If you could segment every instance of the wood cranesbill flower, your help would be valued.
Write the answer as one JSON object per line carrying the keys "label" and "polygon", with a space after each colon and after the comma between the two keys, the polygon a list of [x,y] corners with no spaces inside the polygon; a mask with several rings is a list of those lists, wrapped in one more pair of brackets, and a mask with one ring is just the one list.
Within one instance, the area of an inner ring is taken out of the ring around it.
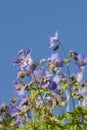
{"label": "wood cranesbill flower", "polygon": [[60,77],[59,76],[55,76],[54,75],[53,80],[57,85],[56,89],[53,91],[57,94],[60,94],[61,93],[61,89],[59,85],[60,81]]}
{"label": "wood cranesbill flower", "polygon": [[47,87],[49,88],[47,89],[54,90],[58,87],[57,86],[56,82],[52,81],[49,82]]}
{"label": "wood cranesbill flower", "polygon": [[25,93],[24,86],[25,84],[18,79],[13,82],[13,83],[16,89],[17,94],[21,96],[25,95],[26,91]]}
{"label": "wood cranesbill flower", "polygon": [[49,43],[48,47],[51,48],[53,47],[58,40],[58,32],[56,31],[54,35],[55,36],[50,36],[49,41]]}
{"label": "wood cranesbill flower", "polygon": [[32,78],[36,80],[36,82],[40,83],[41,84],[45,84],[46,83],[48,79],[51,79],[49,78],[53,75],[48,71],[47,71],[44,69],[38,69],[40,70],[35,70],[31,76],[32,76]]}
{"label": "wood cranesbill flower", "polygon": [[23,66],[24,64],[24,66],[29,62],[30,62],[31,58],[30,54],[31,56],[31,51],[33,51],[29,48],[27,49],[23,49],[18,52],[18,58],[14,59],[12,63],[13,63],[13,65],[19,66]]}
{"label": "wood cranesbill flower", "polygon": [[83,55],[79,54],[77,57],[77,60],[74,62],[80,67],[87,65],[87,57],[86,57]]}
{"label": "wood cranesbill flower", "polygon": [[4,103],[0,103],[0,121],[2,121],[6,115],[6,110],[7,112],[8,106]]}
{"label": "wood cranesbill flower", "polygon": [[[25,94],[24,96],[19,97],[21,96],[19,96],[17,101],[13,103],[11,101],[11,105],[10,103],[7,113],[8,111],[9,115],[15,119],[15,123],[18,125],[19,124],[21,124],[21,122],[25,122],[26,120],[25,115],[24,117],[25,113],[29,114],[29,110],[30,108],[28,102],[29,98],[28,100],[28,96],[27,98]],[[20,120],[18,119],[21,118]],[[28,117],[27,116],[27,118],[28,118]]]}
{"label": "wood cranesbill flower", "polygon": [[14,117],[18,115],[19,114],[19,110],[16,108],[17,107],[11,104],[9,106],[8,112],[9,112],[11,117]]}
{"label": "wood cranesbill flower", "polygon": [[[58,87],[57,86],[60,80],[59,76],[56,76],[52,77],[52,74],[48,71],[44,70],[46,69],[41,69],[37,71],[35,70],[32,75],[32,79],[33,77],[36,81],[37,82],[42,85],[44,86],[42,87],[48,88],[50,90],[56,90],[56,87],[58,91]],[[58,92],[57,90],[56,92]]]}
{"label": "wood cranesbill flower", "polygon": [[86,94],[87,92],[87,86],[84,87],[80,89],[79,88],[79,93],[82,94]]}
{"label": "wood cranesbill flower", "polygon": [[31,57],[31,51],[33,51],[29,48],[27,49],[23,49],[18,52],[18,58],[13,60],[13,65],[16,65],[17,67],[17,78],[23,78],[26,76],[24,75],[29,75],[30,74],[35,70],[36,66],[36,65]]}
{"label": "wood cranesbill flower", "polygon": [[82,102],[82,106],[87,107],[87,98],[85,98]]}
{"label": "wood cranesbill flower", "polygon": [[76,74],[75,72],[75,76],[76,78],[78,83],[80,84],[84,79],[84,73],[85,71],[83,67],[82,69],[80,69]]}
{"label": "wood cranesbill flower", "polygon": [[56,90],[54,92],[58,93],[59,86],[58,86],[60,81],[60,77],[58,76],[53,76],[55,77],[51,77],[49,81],[48,80],[47,84],[43,85],[50,90]]}
{"label": "wood cranesbill flower", "polygon": [[85,55],[79,54],[76,52],[72,50],[70,50],[69,55],[72,59],[73,57],[73,61],[71,61],[78,65],[78,67],[85,67],[83,66],[87,65],[87,57],[83,56]]}
{"label": "wood cranesbill flower", "polygon": [[55,53],[50,55],[52,56],[49,58],[48,59],[48,65],[51,71],[52,70],[53,71],[57,69],[55,68],[58,68],[63,67],[64,63],[65,62],[61,59],[60,58],[58,54],[59,53]]}
{"label": "wood cranesbill flower", "polygon": [[18,58],[14,59],[12,63],[14,64],[12,65],[15,65],[19,68],[27,68],[25,67],[29,66],[33,63],[33,59],[31,57],[31,51],[33,51],[29,48],[27,49],[23,49],[18,52]]}

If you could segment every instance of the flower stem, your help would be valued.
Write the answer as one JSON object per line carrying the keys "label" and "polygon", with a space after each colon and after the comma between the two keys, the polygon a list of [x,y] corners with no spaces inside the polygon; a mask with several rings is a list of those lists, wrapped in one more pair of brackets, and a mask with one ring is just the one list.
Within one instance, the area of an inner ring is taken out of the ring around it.
{"label": "flower stem", "polygon": [[[46,104],[44,100],[42,95],[41,94],[39,87],[42,85],[38,84],[39,83],[35,80],[36,86],[37,84],[37,89],[39,93],[39,97],[40,96],[42,101],[43,101],[44,106],[47,110]],[[34,73],[32,73],[34,77],[35,78],[35,77]]]}
{"label": "flower stem", "polygon": [[[70,97],[71,95],[73,106],[73,110],[75,107],[75,105],[74,100],[72,94],[71,86],[69,86],[67,91],[66,92],[68,105],[67,106],[67,111],[69,111],[69,103]],[[70,80],[70,68],[68,63],[66,63],[67,72],[69,80]],[[65,50],[63,44],[60,42],[61,47],[64,54],[64,57],[67,58]]]}

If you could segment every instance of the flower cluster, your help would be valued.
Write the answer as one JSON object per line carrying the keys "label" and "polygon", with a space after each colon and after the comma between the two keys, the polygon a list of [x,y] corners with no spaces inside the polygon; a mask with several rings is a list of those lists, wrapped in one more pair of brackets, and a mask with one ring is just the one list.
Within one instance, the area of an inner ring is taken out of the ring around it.
{"label": "flower cluster", "polygon": [[[87,114],[87,81],[85,78],[85,71],[87,64],[87,57],[86,57],[81,54],[79,54],[73,50],[70,50],[68,56],[66,56],[64,48],[62,42],[61,43],[58,36],[58,32],[56,32],[54,36],[50,36],[48,47],[48,48],[53,49],[53,52],[49,58],[45,59],[45,58],[40,60],[40,63],[36,63],[32,57],[31,54],[32,50],[31,48],[23,49],[19,51],[17,56],[18,57],[13,60],[13,65],[17,67],[17,75],[16,79],[13,83],[15,87],[15,90],[17,94],[17,97],[12,97],[10,100],[10,104],[8,105],[4,103],[0,103],[0,128],[3,130],[22,130],[20,129],[26,130],[30,129],[31,130],[50,130],[67,129],[73,130],[74,127],[82,128],[86,128],[87,122],[87,116],[84,114]],[[70,63],[71,63],[77,66],[77,69],[72,74],[70,71]],[[65,58],[61,58],[58,52],[57,53],[58,49],[62,49],[64,57]],[[76,118],[74,123],[73,119],[75,115],[77,111],[78,112],[78,116]],[[70,121],[71,123],[72,128],[70,129],[69,125]],[[82,125],[81,124],[81,123],[86,124],[83,126],[79,126],[78,124]],[[67,124],[65,120],[69,121]],[[72,109],[69,107],[72,106]],[[77,122],[77,126],[76,125]]]}

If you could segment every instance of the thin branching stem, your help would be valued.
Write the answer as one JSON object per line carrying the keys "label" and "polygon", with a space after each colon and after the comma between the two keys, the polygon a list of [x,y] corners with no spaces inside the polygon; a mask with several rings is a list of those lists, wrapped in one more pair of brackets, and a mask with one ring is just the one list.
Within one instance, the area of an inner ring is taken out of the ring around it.
{"label": "thin branching stem", "polygon": [[[40,89],[39,90],[40,84],[39,86],[36,80],[35,79],[36,86],[37,84],[37,89],[39,93],[39,97],[40,95],[42,102],[43,100],[44,107],[47,108],[46,105],[46,104],[41,94]],[[33,74],[34,78],[35,78],[34,72]]]}
{"label": "thin branching stem", "polygon": [[[71,95],[73,106],[73,110],[75,107],[75,105],[74,100],[72,94],[71,86],[68,88],[69,92],[67,91],[66,93],[70,95],[68,95],[67,100],[69,101]],[[67,71],[68,77],[70,81],[70,70],[69,63],[66,63]],[[63,44],[60,42],[61,47],[64,54],[64,57],[67,58],[65,50]],[[67,106],[67,112],[69,110],[69,106]],[[69,94],[69,93],[70,93],[71,94]]]}

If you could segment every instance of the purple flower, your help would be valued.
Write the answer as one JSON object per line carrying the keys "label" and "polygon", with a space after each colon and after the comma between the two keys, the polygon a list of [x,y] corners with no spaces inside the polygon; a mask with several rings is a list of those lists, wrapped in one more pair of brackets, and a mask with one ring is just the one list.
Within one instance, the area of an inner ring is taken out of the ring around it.
{"label": "purple flower", "polygon": [[22,78],[24,78],[27,73],[24,69],[25,68],[17,68],[17,79]]}
{"label": "purple flower", "polygon": [[79,93],[82,94],[83,94],[87,93],[87,86],[84,87],[80,89],[79,88]]}
{"label": "purple flower", "polygon": [[60,93],[61,95],[61,91],[60,86],[57,86],[57,87],[54,92],[59,95]]}
{"label": "purple flower", "polygon": [[75,75],[76,79],[77,79],[78,83],[82,83],[82,82],[84,79],[84,68],[80,69]]}
{"label": "purple flower", "polygon": [[60,59],[58,55],[58,53],[54,53],[56,54],[51,54],[51,56],[52,57],[48,58],[48,65],[53,72],[54,70],[55,69],[61,67],[63,67],[64,63],[63,60]]}
{"label": "purple flower", "polygon": [[60,59],[58,55],[58,53],[54,53],[56,54],[51,54],[51,56],[52,57],[48,58],[49,63],[50,62],[60,61]]}
{"label": "purple flower", "polygon": [[83,66],[87,65],[87,57],[85,57],[85,56],[81,54],[77,54],[77,52],[75,55],[75,52],[72,52],[71,58],[72,56],[74,60],[74,64],[75,62],[79,67],[83,67]]}
{"label": "purple flower", "polygon": [[8,111],[12,117],[16,117],[17,116],[25,109],[26,109],[26,105],[22,105],[24,106],[20,105],[20,102],[16,103],[18,104],[10,104],[9,107]]}
{"label": "purple flower", "polygon": [[10,116],[14,117],[18,115],[19,111],[16,107],[17,106],[12,105],[11,103],[9,106],[8,112],[10,113]]}
{"label": "purple flower", "polygon": [[60,77],[58,76],[54,76],[53,79],[53,81],[57,83],[58,85],[60,81]]}
{"label": "purple flower", "polygon": [[27,108],[29,104],[27,103],[26,103],[28,99],[25,95],[22,95],[22,96],[18,98],[18,99],[15,103],[11,103],[9,106],[8,113],[9,111],[10,116],[15,117],[19,116],[21,113],[22,112]]}
{"label": "purple flower", "polygon": [[85,98],[82,102],[82,106],[87,107],[87,98]]}
{"label": "purple flower", "polygon": [[58,67],[62,67],[64,62],[62,62],[64,61],[60,59],[58,55],[58,53],[54,53],[56,54],[51,54],[51,56],[52,57],[48,58],[48,64],[50,62],[55,64],[57,68]]}
{"label": "purple flower", "polygon": [[55,93],[60,94],[61,92],[60,85],[59,87],[60,77],[59,76],[55,76],[53,79],[53,81],[55,81],[57,85],[56,89],[54,91]]}
{"label": "purple flower", "polygon": [[79,54],[77,58],[79,59],[75,62],[80,66],[84,66],[87,65],[87,57],[83,56],[84,55]]}
{"label": "purple flower", "polygon": [[54,45],[58,40],[58,32],[56,31],[54,36],[51,37],[50,35],[50,38],[48,47],[50,48],[54,46]]}
{"label": "purple flower", "polygon": [[49,73],[51,72],[49,72],[44,69],[41,69],[37,71],[35,70],[32,76],[32,78],[33,78],[39,83],[43,85],[43,87],[47,88],[51,90],[55,90],[57,88],[57,84],[58,84],[60,80],[59,76],[56,76],[52,78],[52,74]]}
{"label": "purple flower", "polygon": [[31,64],[30,66],[26,65],[25,67],[17,68],[17,80],[19,78],[23,78],[27,75],[31,75],[36,68],[36,64]]}
{"label": "purple flower", "polygon": [[47,82],[48,83],[44,85],[45,87],[51,90],[54,90],[58,89],[58,85],[60,81],[60,77],[59,76],[55,76],[49,79],[51,80]]}
{"label": "purple flower", "polygon": [[36,65],[37,64],[31,64],[28,70],[28,74],[29,74],[33,73],[34,69],[35,71]]}
{"label": "purple flower", "polygon": [[0,121],[2,121],[7,115],[8,106],[4,103],[0,103]]}
{"label": "purple flower", "polygon": [[24,95],[25,95],[25,91],[23,86],[25,85],[23,82],[18,79],[13,82],[15,83],[13,83],[16,88],[16,90],[17,94],[21,96]]}
{"label": "purple flower", "polygon": [[55,90],[57,87],[57,86],[56,82],[52,81],[50,81],[47,87],[51,90]]}
{"label": "purple flower", "polygon": [[17,116],[16,123],[17,127],[18,126],[24,122],[25,121],[25,117],[23,116]]}
{"label": "purple flower", "polygon": [[5,105],[5,103],[0,103],[0,111]]}
{"label": "purple flower", "polygon": [[44,70],[46,69],[41,69],[37,71],[36,70],[33,72],[32,77],[33,78],[38,82],[41,83],[45,83],[46,79],[50,78],[50,77],[53,75],[49,73],[51,72]]}
{"label": "purple flower", "polygon": [[30,58],[31,50],[30,48],[27,49],[23,49],[18,52],[18,56],[19,58],[13,60],[13,65],[15,65],[19,66],[24,65],[25,66],[28,61],[29,59],[30,61],[31,56]]}
{"label": "purple flower", "polygon": [[21,49],[18,53],[18,56],[21,57],[29,57],[31,53],[32,50],[29,48],[25,49]]}
{"label": "purple flower", "polygon": [[79,66],[77,67],[81,67],[80,68],[85,66],[86,64],[87,66],[87,57],[83,56],[85,55],[79,54],[73,50],[70,50],[69,55],[72,59],[73,57],[73,61],[71,61],[75,63]]}
{"label": "purple flower", "polygon": [[24,49],[23,51],[23,49],[18,52],[18,56],[19,58],[13,60],[13,65],[15,65],[19,68],[16,69],[18,70],[17,74],[17,78],[24,78],[25,75],[29,75],[30,74],[35,70],[36,66],[36,65],[31,57],[31,50],[29,47],[28,49]]}

